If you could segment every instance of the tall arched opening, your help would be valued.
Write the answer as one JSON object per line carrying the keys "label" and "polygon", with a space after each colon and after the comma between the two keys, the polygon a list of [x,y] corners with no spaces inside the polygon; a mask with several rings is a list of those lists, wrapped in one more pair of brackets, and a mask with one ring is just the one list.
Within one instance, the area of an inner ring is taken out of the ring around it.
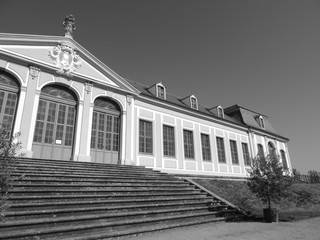
{"label": "tall arched opening", "polygon": [[0,71],[0,125],[5,128],[9,128],[13,131],[13,126],[14,124],[17,107],[18,98],[19,94],[20,87],[17,81],[14,77],[7,73],[3,71]]}
{"label": "tall arched opening", "polygon": [[32,148],[34,158],[65,160],[71,160],[73,153],[74,138],[76,119],[77,96],[69,89],[59,85],[49,85],[44,87],[41,91],[38,108]]}
{"label": "tall arched opening", "polygon": [[99,97],[94,102],[94,106],[92,119],[91,142],[91,148],[90,155],[93,162],[104,163],[119,164],[120,136],[120,122],[121,110],[119,106],[116,102],[112,100],[107,98]]}

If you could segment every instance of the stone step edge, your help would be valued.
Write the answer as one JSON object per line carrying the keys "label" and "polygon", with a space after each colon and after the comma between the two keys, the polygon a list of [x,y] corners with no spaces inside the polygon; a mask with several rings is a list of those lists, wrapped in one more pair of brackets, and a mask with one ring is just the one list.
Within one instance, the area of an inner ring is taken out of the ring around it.
{"label": "stone step edge", "polygon": [[[61,199],[72,198],[113,198],[111,197],[118,198],[123,198],[132,197],[132,196],[133,195],[104,195],[100,194],[92,195],[85,195],[83,194],[79,195],[75,194],[71,195],[46,195],[48,196],[37,195],[21,196],[11,195],[10,200],[14,200],[35,199],[48,199],[46,198],[53,199],[58,199],[63,198]],[[163,197],[184,196],[188,195],[197,196],[208,196],[206,195],[208,194],[199,192],[183,193],[179,193],[173,192],[175,193],[171,193],[165,194],[167,193],[155,194],[157,193],[149,194],[151,193],[145,194],[138,194],[133,196],[133,197],[145,197],[151,196],[156,197]]]}
{"label": "stone step edge", "polygon": [[[158,204],[148,205],[150,204],[135,205],[131,205],[111,206],[107,206],[85,207],[69,208],[63,209],[58,209],[36,210],[24,211],[14,212],[10,211],[10,210],[6,212],[6,216],[10,217],[13,216],[21,216],[34,215],[55,214],[67,213],[78,212],[85,212],[102,210],[109,211],[113,211],[127,209],[127,210],[131,209],[146,208],[169,207],[171,207],[185,205],[203,205],[207,203],[201,202],[197,202],[199,203],[186,204],[168,203]],[[205,207],[208,208],[207,204]]]}
{"label": "stone step edge", "polygon": [[16,176],[17,174],[18,178],[22,178],[25,176],[30,176],[34,175],[43,176],[52,176],[50,177],[57,176],[69,177],[94,178],[107,178],[112,176],[112,178],[127,179],[133,179],[131,178],[138,179],[162,179],[162,180],[166,179],[168,180],[175,179],[174,177],[166,175],[156,175],[148,174],[150,175],[142,174],[137,175],[139,174],[134,175],[130,174],[123,175],[115,174],[92,174],[88,173],[76,174],[70,174],[66,175],[60,172],[53,172],[43,171],[35,172],[17,171],[13,171],[13,175]]}
{"label": "stone step edge", "polygon": [[166,184],[160,185],[152,184],[154,185],[139,184],[123,185],[120,183],[112,185],[102,184],[74,184],[70,183],[66,184],[58,184],[38,183],[21,183],[13,182],[13,187],[20,188],[30,187],[43,188],[41,187],[50,188],[68,188],[73,187],[78,188],[90,187],[95,187],[116,188],[121,188],[126,187],[131,188],[129,187],[136,188],[157,188],[161,187],[166,188],[164,187],[175,188],[179,188],[194,189],[194,186],[192,186],[186,183],[184,184]]}
{"label": "stone step edge", "polygon": [[[88,214],[75,217],[73,216],[48,217],[34,219],[16,220],[9,221],[2,223],[0,221],[0,229],[4,230],[9,227],[24,226],[32,225],[47,224],[55,224],[63,222],[75,222],[89,220],[106,219],[117,218],[122,217],[135,216],[139,217],[139,215],[143,216],[144,215],[150,215],[163,213],[167,213],[186,212],[191,211],[206,210],[207,207],[200,206],[198,207],[190,207],[169,209],[165,209],[144,211],[140,211],[124,212],[93,214]],[[219,211],[212,211],[211,214],[217,214]]]}
{"label": "stone step edge", "polygon": [[53,234],[57,233],[84,230],[98,228],[109,227],[123,225],[139,224],[146,223],[151,223],[168,220],[182,219],[186,219],[191,217],[208,216],[215,216],[210,212],[206,212],[208,213],[190,214],[181,215],[173,216],[169,216],[158,218],[150,218],[136,219],[132,220],[115,222],[109,223],[104,222],[104,223],[89,224],[73,226],[65,226],[45,228],[40,230],[38,229],[36,230],[30,229],[23,231],[18,231],[10,232],[6,234],[0,233],[0,239],[5,238],[16,238],[21,237],[34,236],[48,234]]}
{"label": "stone step edge", "polygon": [[13,162],[11,166],[15,167],[13,168],[21,167],[40,168],[44,167],[45,168],[49,168],[70,169],[76,169],[97,170],[102,170],[100,171],[107,170],[105,171],[112,170],[128,171],[139,172],[146,172],[151,173],[153,172],[166,174],[158,170],[154,170],[150,168],[146,168],[143,166],[137,168],[129,166],[121,165],[107,165],[101,164],[103,165],[94,166],[86,167],[88,166],[77,165],[73,163],[67,164],[58,164],[54,163],[50,164],[39,162],[40,163],[34,162],[28,162],[21,161],[17,162]]}
{"label": "stone step edge", "polygon": [[119,204],[136,202],[134,203],[147,202],[164,202],[175,201],[179,202],[188,201],[204,201],[211,202],[209,198],[180,198],[182,199],[176,198],[178,199],[145,199],[115,200],[104,200],[84,201],[69,201],[49,202],[43,202],[23,203],[12,203],[10,204],[10,208],[17,208],[26,207],[24,208],[33,207],[46,207],[55,206],[60,207],[58,206],[78,205],[84,205],[89,204],[87,205],[100,204],[115,204],[119,203]]}
{"label": "stone step edge", "polygon": [[165,188],[159,189],[116,189],[118,188],[110,189],[80,189],[82,190],[76,189],[48,189],[13,189],[9,191],[11,192],[9,193],[15,194],[28,193],[32,194],[39,193],[64,193],[73,192],[77,193],[84,192],[88,193],[97,192],[114,192],[118,193],[125,192],[133,192],[131,193],[138,192],[187,192],[189,191],[194,192],[199,192],[202,190],[198,189],[190,189],[186,188],[176,189]]}
{"label": "stone step edge", "polygon": [[49,159],[30,158],[17,157],[19,158],[13,158],[13,161],[22,162],[28,162],[43,163],[48,162],[54,164],[64,164],[68,165],[69,164],[82,165],[105,166],[118,166],[126,168],[136,168],[149,169],[144,166],[129,165],[123,164],[120,165],[116,164],[100,163],[90,162],[72,161],[59,160]]}

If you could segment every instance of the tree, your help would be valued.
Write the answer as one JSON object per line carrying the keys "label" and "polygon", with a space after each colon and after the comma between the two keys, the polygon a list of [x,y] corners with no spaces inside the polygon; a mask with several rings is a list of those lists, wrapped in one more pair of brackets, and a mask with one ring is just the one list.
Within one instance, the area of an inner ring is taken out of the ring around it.
{"label": "tree", "polygon": [[17,140],[20,134],[11,135],[11,128],[5,128],[0,126],[0,221],[4,220],[6,210],[9,208],[8,200],[10,196],[8,191],[12,188],[13,180],[12,174],[13,168],[13,163],[21,147],[20,146],[21,144]]}
{"label": "tree", "polygon": [[278,156],[274,155],[269,155],[266,157],[261,157],[257,158],[252,161],[251,169],[249,170],[250,178],[247,184],[252,193],[253,193],[265,204],[267,204],[269,210],[271,211],[271,204],[279,202],[283,197],[287,196],[289,188],[293,183],[293,179],[288,171],[289,170],[284,169]]}

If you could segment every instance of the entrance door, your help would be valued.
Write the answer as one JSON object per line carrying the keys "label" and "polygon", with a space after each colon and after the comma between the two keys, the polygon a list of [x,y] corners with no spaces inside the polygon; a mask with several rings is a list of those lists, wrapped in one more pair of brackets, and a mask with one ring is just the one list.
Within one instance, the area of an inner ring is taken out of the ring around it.
{"label": "entrance door", "polygon": [[18,85],[8,74],[0,72],[0,125],[4,128],[8,128],[12,129],[13,127],[14,121],[17,105],[19,87]]}
{"label": "entrance door", "polygon": [[32,149],[34,158],[64,160],[72,160],[73,149],[74,129],[76,113],[76,105],[75,96],[67,90],[57,86],[50,86],[44,88],[41,92],[38,109],[35,130]]}
{"label": "entrance door", "polygon": [[94,162],[103,163],[119,164],[119,146],[120,140],[119,136],[120,128],[120,110],[117,104],[113,101],[101,98],[97,98],[94,103],[94,107],[92,123],[91,142],[91,157]]}

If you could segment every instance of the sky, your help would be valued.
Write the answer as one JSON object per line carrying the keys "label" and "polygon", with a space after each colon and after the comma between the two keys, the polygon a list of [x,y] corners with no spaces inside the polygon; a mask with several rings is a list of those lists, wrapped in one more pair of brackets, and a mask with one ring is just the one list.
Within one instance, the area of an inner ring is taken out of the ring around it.
{"label": "sky", "polygon": [[26,1],[8,0],[1,0],[0,9],[0,33],[11,33],[64,36],[62,23],[66,15],[72,13],[76,19],[76,29],[74,39],[109,67],[123,77],[139,82],[148,86],[162,81],[168,92],[183,97],[194,94],[200,103],[209,107],[220,105],[225,108],[237,104],[268,116],[272,124],[279,134],[289,138],[289,153],[293,167],[303,173],[312,170],[320,171],[320,156],[318,151],[320,140],[320,1],[272,0],[267,1],[255,0],[193,0],[126,0],[56,1],[30,0]]}

